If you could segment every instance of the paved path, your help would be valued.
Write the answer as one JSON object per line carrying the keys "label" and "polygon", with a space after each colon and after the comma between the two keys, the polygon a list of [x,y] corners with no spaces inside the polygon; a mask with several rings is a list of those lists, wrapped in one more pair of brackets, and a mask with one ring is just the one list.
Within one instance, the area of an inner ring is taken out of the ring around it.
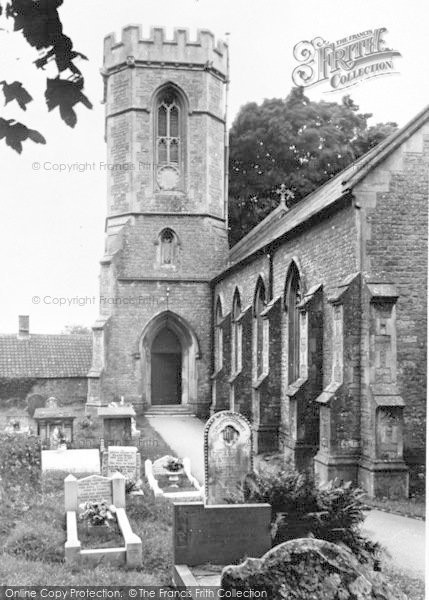
{"label": "paved path", "polygon": [[376,510],[372,510],[368,514],[363,526],[363,531],[372,539],[380,542],[388,551],[391,556],[393,562],[405,570],[409,571],[418,577],[424,577],[425,569],[425,522],[420,520],[405,517]]}
{"label": "paved path", "polygon": [[[387,513],[377,510],[371,510],[364,523],[363,529],[370,538],[381,543],[388,551],[394,563],[418,577],[423,577],[425,570],[425,522],[418,520]],[[182,416],[155,416],[150,418],[150,423],[179,457],[190,457],[192,472],[199,482],[203,484],[204,476],[203,439],[204,423],[196,417]]]}
{"label": "paved path", "polygon": [[191,461],[191,472],[201,485],[204,483],[204,447],[203,443],[204,437],[204,422],[195,417],[185,416],[149,416],[148,420],[151,426],[156,430],[175,453],[179,457],[183,458],[188,457]]}

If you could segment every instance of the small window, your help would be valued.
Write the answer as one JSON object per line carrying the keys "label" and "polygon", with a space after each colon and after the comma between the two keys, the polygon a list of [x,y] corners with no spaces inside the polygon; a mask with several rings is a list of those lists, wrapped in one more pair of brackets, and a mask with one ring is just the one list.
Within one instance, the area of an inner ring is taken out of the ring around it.
{"label": "small window", "polygon": [[173,265],[175,261],[176,256],[177,244],[177,237],[171,229],[167,228],[162,231],[160,235],[160,261],[161,265]]}
{"label": "small window", "polygon": [[240,372],[242,367],[242,328],[240,320],[241,312],[241,301],[239,292],[236,290],[233,301],[232,316],[232,363],[231,365],[233,374]]}

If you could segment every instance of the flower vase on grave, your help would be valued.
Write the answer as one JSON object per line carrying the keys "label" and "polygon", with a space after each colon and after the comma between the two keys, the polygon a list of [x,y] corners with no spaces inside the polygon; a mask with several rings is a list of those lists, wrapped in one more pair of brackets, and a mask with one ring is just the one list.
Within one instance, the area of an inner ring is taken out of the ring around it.
{"label": "flower vase on grave", "polygon": [[173,474],[175,475],[169,475],[168,480],[173,488],[177,488],[180,486],[178,485],[179,479],[179,475],[177,474]]}

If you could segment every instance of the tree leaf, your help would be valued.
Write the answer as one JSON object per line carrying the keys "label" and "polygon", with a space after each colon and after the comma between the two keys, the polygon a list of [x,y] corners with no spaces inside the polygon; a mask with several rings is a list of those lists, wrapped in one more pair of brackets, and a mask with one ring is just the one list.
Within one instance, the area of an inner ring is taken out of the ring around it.
{"label": "tree leaf", "polygon": [[61,117],[68,126],[74,127],[77,121],[77,117],[73,107],[80,102],[90,109],[92,108],[92,104],[82,92],[82,87],[83,83],[81,78],[75,81],[60,79],[59,77],[54,79],[48,79],[45,94],[48,110],[50,111],[59,106]]}
{"label": "tree leaf", "polygon": [[45,144],[46,142],[45,138],[36,130],[29,129],[23,124],[12,119],[10,120],[6,120],[0,117],[0,139],[5,138],[6,144],[18,153],[22,153],[22,143],[28,139],[30,139],[36,143]]}
{"label": "tree leaf", "polygon": [[9,84],[5,81],[0,82],[3,87],[3,91],[5,98],[5,105],[14,100],[18,103],[21,109],[25,111],[26,109],[26,104],[30,103],[33,99],[32,97],[19,81],[15,81]]}

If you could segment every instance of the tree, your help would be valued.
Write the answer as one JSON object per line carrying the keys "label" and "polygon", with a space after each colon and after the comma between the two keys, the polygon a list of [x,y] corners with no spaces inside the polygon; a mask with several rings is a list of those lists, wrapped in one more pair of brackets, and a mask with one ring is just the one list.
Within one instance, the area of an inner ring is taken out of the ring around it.
{"label": "tree", "polygon": [[[28,44],[39,52],[39,58],[34,61],[35,67],[43,71],[49,63],[55,63],[57,77],[47,78],[46,85],[45,98],[48,110],[51,111],[58,107],[61,117],[68,126],[74,127],[77,121],[74,106],[82,102],[87,108],[92,108],[92,104],[83,93],[84,81],[83,75],[74,62],[78,58],[87,60],[84,55],[74,50],[72,40],[64,34],[57,8],[62,5],[63,0],[14,0],[4,1],[0,0],[0,16],[4,16],[13,23],[13,31],[23,36]],[[41,133],[14,119],[5,119],[0,116],[0,140],[4,139],[7,145],[20,154],[22,150],[22,143],[28,139],[36,143],[45,144],[46,140]],[[20,81],[7,82],[4,80],[0,82],[6,104],[15,100],[24,112],[33,98]]]}
{"label": "tree", "polygon": [[66,325],[62,333],[67,334],[71,334],[88,335],[92,332],[90,328],[83,325],[73,324],[75,325]]}
{"label": "tree", "polygon": [[359,108],[348,95],[340,103],[321,101],[310,101],[304,94],[303,88],[293,88],[286,99],[267,99],[260,105],[249,103],[242,107],[232,126],[230,133],[230,163],[229,168],[230,242],[235,243],[268,214],[279,203],[276,191],[282,183],[288,188],[289,206],[297,202],[328,180],[397,129],[396,123],[381,123],[368,128],[368,120],[372,115],[368,113],[359,113]]}

